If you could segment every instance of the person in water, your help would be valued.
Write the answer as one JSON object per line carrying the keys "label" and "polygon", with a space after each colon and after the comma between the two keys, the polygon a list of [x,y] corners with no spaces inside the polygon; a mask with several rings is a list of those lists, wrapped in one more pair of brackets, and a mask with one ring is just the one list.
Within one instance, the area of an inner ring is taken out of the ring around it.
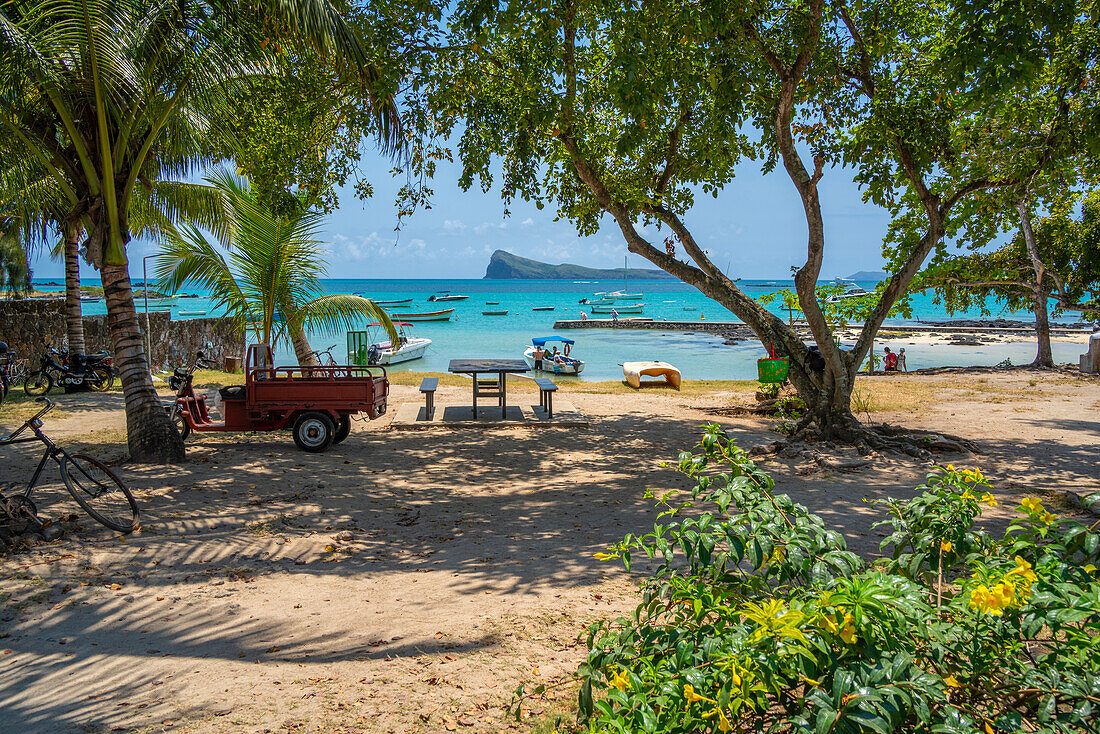
{"label": "person in water", "polygon": [[534,361],[534,369],[537,371],[542,371],[543,367],[543,363],[544,351],[541,345],[536,345],[533,355]]}

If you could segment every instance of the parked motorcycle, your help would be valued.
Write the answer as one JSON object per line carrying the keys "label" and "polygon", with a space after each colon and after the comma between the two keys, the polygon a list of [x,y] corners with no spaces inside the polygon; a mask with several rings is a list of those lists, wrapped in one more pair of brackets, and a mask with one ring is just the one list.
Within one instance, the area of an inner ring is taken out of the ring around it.
{"label": "parked motorcycle", "polygon": [[113,385],[114,377],[113,358],[103,352],[91,355],[75,354],[71,356],[66,352],[48,348],[46,355],[41,357],[39,369],[29,373],[22,384],[27,395],[47,395],[56,384],[62,387],[86,387],[93,391],[100,392],[108,390]]}
{"label": "parked motorcycle", "polygon": [[176,399],[169,403],[163,404],[172,423],[180,434],[182,439],[186,440],[190,433],[190,427],[181,414],[178,398],[192,391],[193,372],[200,366],[212,369],[216,367],[215,363],[206,358],[203,351],[199,350],[190,368],[175,368],[168,379],[169,386],[176,391]]}

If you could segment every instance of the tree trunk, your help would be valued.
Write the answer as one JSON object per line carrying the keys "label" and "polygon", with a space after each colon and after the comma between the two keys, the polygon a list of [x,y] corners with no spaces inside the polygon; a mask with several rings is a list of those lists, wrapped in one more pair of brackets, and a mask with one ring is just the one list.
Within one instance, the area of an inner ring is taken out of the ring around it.
{"label": "tree trunk", "polygon": [[115,266],[104,263],[100,269],[104,290],[115,363],[120,375],[126,406],[128,448],[131,460],[138,462],[176,463],[185,459],[183,441],[171,422],[155,390],[144,349],[144,340],[134,302],[127,265]]}
{"label": "tree trunk", "polygon": [[66,223],[63,227],[64,248],[63,252],[65,267],[65,313],[68,347],[70,354],[82,353],[86,352],[82,319],[82,310],[80,298],[79,255],[79,240],[82,230],[79,226]]}
{"label": "tree trunk", "polygon": [[1049,290],[1046,286],[1046,278],[1045,267],[1040,257],[1031,224],[1028,203],[1029,196],[1025,195],[1017,203],[1017,208],[1020,215],[1021,228],[1034,273],[1033,291],[1033,310],[1036,318],[1037,346],[1037,355],[1032,365],[1042,367],[1053,367],[1054,363],[1052,354],[1048,308]]}
{"label": "tree trunk", "polygon": [[314,354],[302,327],[290,327],[291,342],[294,348],[297,359],[300,366],[318,366],[319,362]]}

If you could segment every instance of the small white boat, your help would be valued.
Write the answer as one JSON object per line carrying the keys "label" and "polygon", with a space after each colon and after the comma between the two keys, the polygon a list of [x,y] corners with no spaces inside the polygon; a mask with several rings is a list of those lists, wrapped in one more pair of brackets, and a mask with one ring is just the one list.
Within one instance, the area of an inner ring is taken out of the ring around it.
{"label": "small white boat", "polygon": [[374,341],[372,329],[382,325],[376,322],[368,325],[366,331],[348,332],[348,363],[359,365],[379,365],[386,366],[414,360],[422,357],[432,342],[429,338],[411,336],[406,330],[412,327],[410,323],[394,321],[394,326],[398,328],[399,340],[395,346],[389,339]]}
{"label": "small white boat", "polygon": [[427,300],[430,302],[443,302],[464,300],[470,297],[466,295],[462,295],[446,293],[440,293],[430,296]]}
{"label": "small white boat", "polygon": [[831,295],[825,298],[825,302],[830,303],[835,303],[854,298],[859,298],[873,294],[856,284],[855,282],[844,279],[835,279],[834,284],[846,286],[843,293]]}
{"label": "small white boat", "polygon": [[182,310],[178,312],[178,316],[203,316],[207,314],[207,311],[203,310],[185,311]]}
{"label": "small white boat", "polygon": [[591,311],[594,314],[609,314],[613,311],[620,315],[625,314],[638,313],[642,313],[645,304],[640,303],[628,305],[600,304],[593,305]]}
{"label": "small white boat", "polygon": [[656,361],[648,362],[624,362],[623,367],[624,379],[631,388],[639,389],[642,384],[641,378],[644,376],[649,377],[663,377],[666,383],[679,390],[681,383],[681,374],[679,369],[668,363]]}
{"label": "small white boat", "polygon": [[[570,356],[569,352],[575,342],[571,339],[559,336],[533,337],[531,346],[527,347],[524,353],[524,358],[530,367],[534,370],[534,353],[536,347],[542,347],[547,354],[543,358],[541,371],[555,374],[570,375],[580,374],[584,370],[585,362]],[[556,355],[546,346],[548,342],[560,342],[564,345],[562,351]]]}
{"label": "small white boat", "polygon": [[398,314],[393,314],[391,318],[406,322],[415,321],[449,321],[454,310],[453,308],[434,312]]}

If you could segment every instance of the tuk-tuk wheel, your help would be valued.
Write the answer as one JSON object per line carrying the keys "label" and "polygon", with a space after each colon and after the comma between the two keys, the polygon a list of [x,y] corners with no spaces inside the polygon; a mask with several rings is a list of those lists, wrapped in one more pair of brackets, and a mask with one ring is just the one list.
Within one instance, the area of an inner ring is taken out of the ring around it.
{"label": "tuk-tuk wheel", "polygon": [[314,453],[324,451],[334,442],[335,426],[330,416],[324,413],[313,411],[302,413],[296,420],[293,429],[293,435],[296,445],[303,451]]}
{"label": "tuk-tuk wheel", "polygon": [[332,443],[335,445],[342,443],[349,435],[351,428],[351,420],[349,415],[340,415],[337,423],[336,424],[334,436]]}

